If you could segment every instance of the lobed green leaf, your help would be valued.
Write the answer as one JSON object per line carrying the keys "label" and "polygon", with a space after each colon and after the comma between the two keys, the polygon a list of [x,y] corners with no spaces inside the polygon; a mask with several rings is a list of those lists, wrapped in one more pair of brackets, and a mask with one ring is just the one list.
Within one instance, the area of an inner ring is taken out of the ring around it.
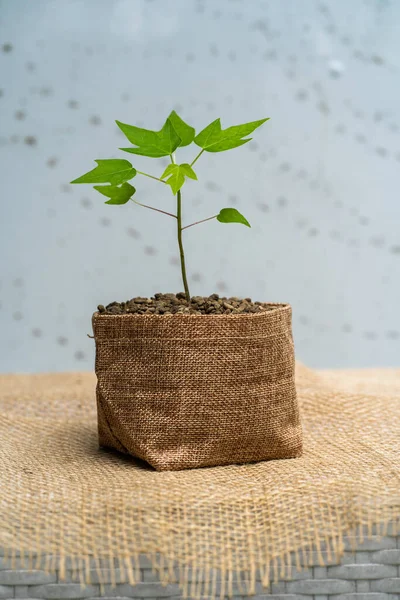
{"label": "lobed green leaf", "polygon": [[158,158],[167,156],[165,151],[158,149],[154,147],[146,146],[137,148],[133,147],[123,148],[119,148],[120,150],[137,155],[145,156],[147,157]]}
{"label": "lobed green leaf", "polygon": [[219,138],[221,131],[221,126],[220,117],[210,124],[197,135],[194,139],[195,144],[204,149],[208,148],[214,143],[219,140]]}
{"label": "lobed green leaf", "polygon": [[166,182],[171,187],[173,194],[176,194],[181,188],[185,182],[186,177],[197,180],[197,175],[189,164],[185,163],[180,165],[174,164],[168,165],[161,177],[161,179],[166,179],[164,178],[169,177]]}
{"label": "lobed green leaf", "polygon": [[151,146],[156,145],[159,141],[159,132],[154,131],[141,128],[131,125],[125,124],[117,120],[116,119],[116,123],[121,130],[132,144],[139,146]]}
{"label": "lobed green leaf", "polygon": [[240,223],[245,225],[251,227],[249,223],[245,217],[238,211],[234,208],[225,208],[220,211],[216,218],[219,222],[224,223]]}
{"label": "lobed green leaf", "polygon": [[245,144],[253,138],[242,139],[228,138],[210,146],[206,151],[211,152],[219,152],[235,148]]}
{"label": "lobed green leaf", "polygon": [[264,123],[270,119],[268,117],[263,119],[236,126],[232,126],[224,130],[223,132],[225,136],[234,137],[238,136],[243,137],[249,135],[256,129]]}
{"label": "lobed green leaf", "polygon": [[166,168],[161,176],[161,179],[165,179],[165,178],[173,173],[176,169],[177,165],[175,164],[169,164]]}
{"label": "lobed green leaf", "polygon": [[162,128],[159,132],[144,129],[116,121],[118,126],[132,144],[135,144],[136,148],[120,148],[121,150],[139,155],[156,158],[171,155],[181,143],[181,139],[176,132],[169,118],[168,117]]}
{"label": "lobed green leaf", "polygon": [[269,119],[267,118],[244,124],[230,127],[222,131],[220,119],[219,118],[211,123],[194,138],[194,142],[205,151],[210,152],[219,152],[235,148],[244,144],[251,140],[251,138],[241,139],[251,133]]}
{"label": "lobed green leaf", "polygon": [[116,205],[122,205],[127,203],[132,197],[136,190],[133,186],[128,183],[124,183],[120,186],[109,185],[107,186],[95,186],[93,187],[103,195],[111,199],[107,201],[106,200],[105,204]]}
{"label": "lobed green leaf", "polygon": [[71,182],[71,184],[92,183],[109,183],[113,185],[118,185],[131,179],[136,175],[137,171],[132,166],[130,162],[124,159],[98,159],[94,161],[99,165],[92,170]]}
{"label": "lobed green leaf", "polygon": [[197,180],[197,176],[192,167],[188,163],[184,163],[180,165],[180,168],[186,177],[188,177],[194,180]]}
{"label": "lobed green leaf", "polygon": [[179,145],[180,147],[190,145],[188,144],[192,143],[195,136],[195,129],[184,122],[174,110],[173,110],[168,117],[176,133],[180,137],[181,141]]}

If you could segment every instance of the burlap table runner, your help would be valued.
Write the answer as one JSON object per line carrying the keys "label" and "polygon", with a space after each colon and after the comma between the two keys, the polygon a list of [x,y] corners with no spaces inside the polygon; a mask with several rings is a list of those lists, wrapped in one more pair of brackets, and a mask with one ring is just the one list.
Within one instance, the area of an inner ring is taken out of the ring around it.
{"label": "burlap table runner", "polygon": [[29,562],[30,553],[54,555],[45,565],[47,571],[59,567],[62,573],[67,559],[76,557],[85,567],[91,556],[99,560],[99,566],[109,557],[111,569],[117,557],[124,564],[126,581],[137,582],[138,554],[147,554],[154,562],[163,582],[174,581],[178,565],[178,579],[186,595],[215,597],[215,573],[227,580],[226,595],[234,576],[242,578],[246,591],[253,591],[256,569],[260,569],[265,586],[288,566],[291,551],[297,556],[315,544],[340,558],[343,551],[342,535],[360,524],[386,523],[400,514],[400,370],[376,370],[315,372],[297,364],[297,387],[304,434],[304,452],[301,458],[173,472],[157,472],[128,456],[98,448],[94,374],[0,375],[0,545],[12,557],[17,551]]}

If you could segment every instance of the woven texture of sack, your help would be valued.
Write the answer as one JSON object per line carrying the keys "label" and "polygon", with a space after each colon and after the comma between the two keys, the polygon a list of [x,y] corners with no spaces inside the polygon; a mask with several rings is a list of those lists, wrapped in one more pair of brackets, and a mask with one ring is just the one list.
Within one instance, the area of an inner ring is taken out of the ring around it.
{"label": "woven texture of sack", "polygon": [[[400,369],[367,369],[356,371],[314,371],[296,363],[296,387],[303,428],[303,455],[295,460],[270,460],[249,464],[159,472],[131,456],[99,448],[95,394],[96,379],[94,373],[60,373],[37,375],[0,375],[0,548],[4,549],[7,560],[19,554],[18,568],[40,568],[63,575],[77,565],[83,581],[92,582],[91,566],[94,561],[98,566],[96,578],[102,582],[102,568],[113,581],[140,582],[140,555],[147,555],[163,583],[178,581],[185,597],[213,599],[232,593],[232,582],[240,581],[245,594],[255,590],[258,571],[265,586],[283,576],[290,579],[292,558],[299,569],[311,559],[315,547],[321,566],[333,556],[337,562],[344,552],[344,535],[363,523],[367,537],[373,534],[373,522],[385,524],[394,519],[400,525]],[[32,561],[32,552],[43,559]]]}
{"label": "woven texture of sack", "polygon": [[96,345],[96,357],[98,424],[100,445],[131,454],[146,461],[157,470],[178,470],[186,468],[246,463],[271,459],[299,457],[302,451],[302,432],[296,395],[294,369],[295,365],[290,306],[276,304],[258,314],[231,315],[93,315],[93,328]]}

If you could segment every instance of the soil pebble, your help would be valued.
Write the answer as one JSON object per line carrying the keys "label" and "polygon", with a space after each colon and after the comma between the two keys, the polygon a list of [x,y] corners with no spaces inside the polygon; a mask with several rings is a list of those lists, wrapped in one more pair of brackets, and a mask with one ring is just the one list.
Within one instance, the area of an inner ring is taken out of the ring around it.
{"label": "soil pebble", "polygon": [[180,292],[176,294],[170,293],[156,293],[152,298],[139,297],[135,297],[124,302],[112,302],[106,305],[98,304],[98,312],[101,314],[113,315],[128,314],[153,314],[151,315],[180,314],[212,315],[229,314],[253,314],[265,311],[273,310],[274,305],[257,301],[258,302],[252,302],[251,298],[227,297],[221,297],[217,294],[213,294],[207,297],[197,296],[191,297],[190,302],[187,301],[184,292]]}

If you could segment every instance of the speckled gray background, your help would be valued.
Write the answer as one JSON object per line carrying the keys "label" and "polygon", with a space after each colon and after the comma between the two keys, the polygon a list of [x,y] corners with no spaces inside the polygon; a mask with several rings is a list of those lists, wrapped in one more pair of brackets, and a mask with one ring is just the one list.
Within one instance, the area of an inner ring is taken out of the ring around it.
{"label": "speckled gray background", "polygon": [[[310,366],[394,366],[400,364],[400,78],[399,2],[387,0],[286,1],[202,0],[1,0],[0,5],[1,134],[0,143],[2,182],[0,236],[0,370],[24,372],[93,369],[94,346],[89,338],[91,313],[98,304],[161,291],[181,290],[174,226],[170,219],[134,205],[108,207],[90,187],[68,185],[68,181],[93,167],[93,158],[130,157],[117,149],[124,140],[113,119],[157,129],[173,107],[199,130],[220,115],[224,127],[270,115],[271,120],[255,133],[253,143],[225,153],[203,155],[197,164],[198,182],[188,182],[183,191],[185,223],[215,214],[222,207],[235,206],[251,221],[253,228],[209,222],[184,232],[192,294],[243,295],[262,300],[291,302],[294,312],[294,333],[298,358]],[[137,200],[173,210],[173,195],[153,181],[136,179]],[[162,167],[159,160],[138,158],[134,164],[157,174]],[[182,151],[183,160],[193,153]]]}

